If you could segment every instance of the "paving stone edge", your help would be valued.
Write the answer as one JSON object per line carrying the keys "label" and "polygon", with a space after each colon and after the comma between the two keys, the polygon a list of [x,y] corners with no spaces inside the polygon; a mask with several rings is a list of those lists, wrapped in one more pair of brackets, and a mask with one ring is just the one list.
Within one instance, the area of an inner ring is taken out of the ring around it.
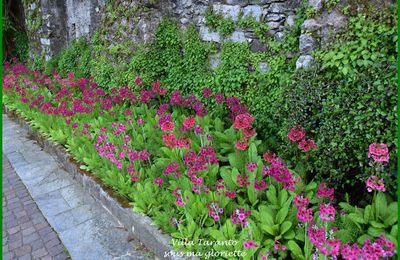
{"label": "paving stone edge", "polygon": [[66,171],[75,179],[84,186],[87,191],[103,205],[111,214],[115,216],[122,225],[149,250],[162,259],[180,260],[185,259],[189,259],[194,260],[198,257],[184,257],[174,256],[164,257],[166,253],[174,251],[168,242],[172,239],[169,235],[161,233],[152,222],[151,218],[143,214],[134,212],[131,207],[123,206],[120,201],[128,203],[126,199],[115,194],[109,189],[105,189],[105,186],[96,182],[94,175],[90,175],[82,174],[79,166],[73,163],[73,157],[68,153],[64,147],[49,140],[45,136],[33,129],[25,119],[15,111],[4,105],[3,112],[12,120],[28,131],[29,137],[34,140],[46,151],[55,157],[62,165]]}

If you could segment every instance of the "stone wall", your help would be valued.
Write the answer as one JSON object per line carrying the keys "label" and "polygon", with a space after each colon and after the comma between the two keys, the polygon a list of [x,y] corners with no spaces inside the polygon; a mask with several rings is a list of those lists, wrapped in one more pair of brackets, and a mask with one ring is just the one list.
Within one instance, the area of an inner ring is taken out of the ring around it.
{"label": "stone wall", "polygon": [[67,45],[69,41],[86,35],[91,36],[98,26],[102,14],[100,11],[105,4],[105,0],[32,0],[28,1],[24,1],[24,9],[26,16],[26,21],[30,47],[31,55],[36,54],[43,55],[46,61],[55,54],[59,53],[62,48]]}
{"label": "stone wall", "polygon": [[[99,30],[106,40],[109,48],[121,44],[129,45],[136,42],[149,42],[153,39],[156,26],[165,16],[174,17],[183,28],[192,23],[197,26],[201,37],[204,41],[220,43],[224,41],[249,42],[252,51],[267,51],[267,46],[263,42],[256,38],[252,30],[235,28],[233,33],[225,37],[207,26],[205,20],[206,9],[211,7],[216,14],[221,14],[226,18],[230,17],[236,22],[240,14],[244,17],[252,16],[256,21],[268,24],[269,28],[269,36],[280,40],[285,37],[284,30],[294,25],[294,17],[300,6],[300,0],[160,0],[109,0],[106,4],[106,0],[29,0],[25,7],[25,13],[35,12],[41,15],[42,23],[31,36],[32,53],[41,53],[47,59],[58,52],[72,40],[84,36],[90,37]],[[297,63],[297,68],[310,66],[312,59],[311,52],[317,48],[325,45],[336,32],[346,28],[347,18],[339,10],[351,0],[343,0],[339,3],[339,7],[329,11],[324,9],[324,0],[309,0],[308,5],[315,10],[316,14],[313,19],[306,20],[302,26],[302,31],[299,48],[300,56]],[[384,3],[392,1],[382,0],[374,5],[380,6]],[[218,57],[212,57],[214,67],[218,62]]]}

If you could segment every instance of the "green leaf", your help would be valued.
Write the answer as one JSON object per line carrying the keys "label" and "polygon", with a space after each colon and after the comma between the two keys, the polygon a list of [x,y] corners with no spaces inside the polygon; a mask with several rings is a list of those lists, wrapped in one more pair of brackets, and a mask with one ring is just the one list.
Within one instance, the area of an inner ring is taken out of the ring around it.
{"label": "green leaf", "polygon": [[301,260],[305,259],[302,252],[301,248],[298,245],[294,240],[290,240],[287,245],[287,248],[291,251],[293,258],[297,260],[297,259]]}
{"label": "green leaf", "polygon": [[368,223],[371,215],[371,205],[370,205],[366,206],[366,207],[364,211],[364,219],[366,223]]}
{"label": "green leaf", "polygon": [[276,195],[276,190],[274,186],[275,185],[270,185],[266,193],[267,195],[268,200],[273,204],[278,206],[278,201]]}
{"label": "green leaf", "polygon": [[369,235],[365,234],[361,236],[357,239],[357,242],[360,244],[364,244],[365,240],[370,240],[373,238]]}
{"label": "green leaf", "polygon": [[375,221],[371,221],[370,223],[372,226],[372,227],[380,229],[380,228],[384,228],[387,227],[383,224]]}
{"label": "green leaf", "polygon": [[283,223],[286,218],[289,209],[286,207],[284,207],[280,209],[277,214],[275,220],[276,223],[281,224]]}
{"label": "green leaf", "polygon": [[368,229],[368,234],[374,237],[379,237],[380,235],[385,233],[385,230],[381,228],[377,228],[370,226]]}
{"label": "green leaf", "polygon": [[261,227],[264,231],[273,236],[277,235],[276,234],[275,230],[274,230],[273,226],[263,224],[262,226],[261,224]]}
{"label": "green leaf", "polygon": [[281,236],[285,234],[292,226],[292,222],[288,221],[286,221],[282,223],[280,227],[280,234]]}
{"label": "green leaf", "polygon": [[366,224],[366,223],[363,217],[356,213],[351,213],[348,215],[348,219],[349,218],[356,223],[365,224]]}
{"label": "green leaf", "polygon": [[269,208],[265,206],[260,206],[259,208],[261,217],[261,221],[264,225],[264,223],[270,226],[274,225],[274,220],[273,216],[275,215],[273,211]]}

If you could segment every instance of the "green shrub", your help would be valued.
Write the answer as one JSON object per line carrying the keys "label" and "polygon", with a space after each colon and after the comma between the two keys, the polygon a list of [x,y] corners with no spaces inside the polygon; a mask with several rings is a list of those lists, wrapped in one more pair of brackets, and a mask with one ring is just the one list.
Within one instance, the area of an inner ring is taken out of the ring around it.
{"label": "green shrub", "polygon": [[[387,184],[389,193],[396,191],[395,166],[397,161],[396,128],[397,117],[396,110],[397,99],[396,92],[397,86],[396,82],[395,49],[397,39],[395,30],[396,26],[384,15],[372,18],[361,15],[350,19],[348,31],[340,37],[337,43],[331,46],[326,50],[318,52],[316,56],[321,65],[313,71],[298,71],[293,74],[291,84],[287,85],[284,91],[284,102],[282,106],[287,110],[279,110],[279,117],[286,121],[281,130],[283,140],[290,127],[299,124],[306,128],[314,137],[317,142],[318,149],[316,153],[317,160],[312,163],[312,176],[326,180],[338,188],[360,185],[354,195],[362,196],[365,191],[363,187],[368,174],[368,145],[373,142],[383,142],[389,144],[391,159],[391,163],[388,169],[388,179],[393,180]],[[289,150],[281,147],[282,152]]]}
{"label": "green shrub", "polygon": [[59,57],[55,58],[58,62],[57,63],[58,72],[64,77],[68,72],[72,72],[78,77],[90,77],[90,71],[91,49],[85,38],[81,38],[81,39],[71,42],[69,46],[60,52]]}

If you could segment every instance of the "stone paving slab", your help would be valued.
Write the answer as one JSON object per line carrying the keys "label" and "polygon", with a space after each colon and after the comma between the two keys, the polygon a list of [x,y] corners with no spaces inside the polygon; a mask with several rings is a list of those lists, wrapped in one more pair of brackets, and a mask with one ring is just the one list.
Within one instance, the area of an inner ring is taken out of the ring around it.
{"label": "stone paving slab", "polygon": [[[132,240],[127,230],[122,229],[117,219],[112,215],[75,180],[66,172],[62,168],[51,155],[43,151],[35,141],[29,139],[27,130],[21,127],[3,114],[3,152],[8,157],[11,164],[25,185],[34,200],[48,222],[59,235],[62,242],[67,249],[72,259],[83,259],[149,259],[148,254],[138,249],[143,246],[136,240]],[[53,253],[60,253],[55,248]]]}
{"label": "stone paving slab", "polygon": [[3,183],[3,247],[3,259],[69,259],[69,256],[56,233],[45,219],[22,182],[5,155],[3,155],[3,163],[2,167],[3,171],[2,179]]}

